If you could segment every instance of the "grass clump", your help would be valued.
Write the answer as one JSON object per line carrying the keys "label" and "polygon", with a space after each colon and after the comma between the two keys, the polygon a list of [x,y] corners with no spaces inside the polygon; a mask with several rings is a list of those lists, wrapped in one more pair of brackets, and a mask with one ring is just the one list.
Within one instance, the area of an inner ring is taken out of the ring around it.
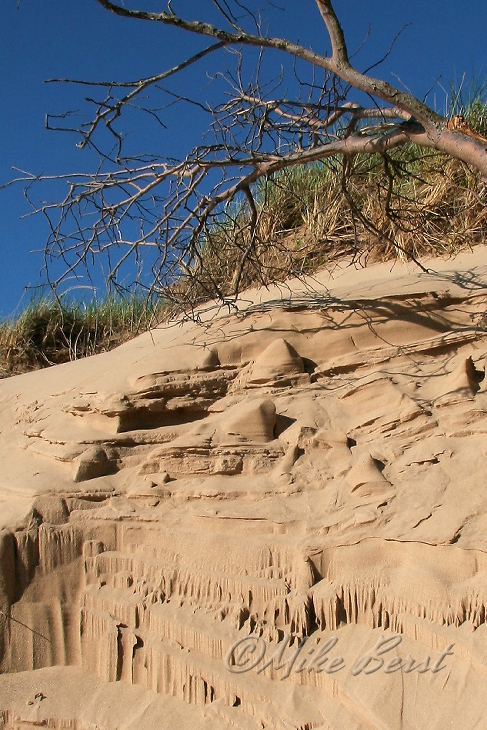
{"label": "grass clump", "polygon": [[[350,255],[364,263],[395,258],[403,259],[453,255],[461,249],[487,241],[487,189],[478,172],[464,163],[437,152],[410,144],[379,155],[358,155],[352,158],[333,157],[311,165],[290,167],[261,180],[253,187],[254,211],[245,196],[231,204],[211,223],[201,241],[198,264],[179,282],[176,293],[182,295],[174,307],[194,306],[213,297],[229,297],[249,286],[265,285],[291,277],[309,274],[341,256]],[[457,94],[453,113],[462,115],[473,131],[487,137],[487,106],[484,87],[464,104]]]}
{"label": "grass clump", "polygon": [[77,302],[64,302],[46,298],[33,299],[18,317],[0,323],[0,378],[74,360],[109,350],[147,330],[162,316],[164,305],[160,302],[151,302],[141,297],[133,296],[127,299],[117,298],[108,298],[100,302],[94,301],[88,304]]}
{"label": "grass clump", "polygon": [[[133,295],[127,299],[112,298],[87,305],[42,299],[32,302],[17,319],[0,323],[0,377],[73,360],[108,350],[148,329],[154,321],[183,314],[198,317],[194,307],[213,299],[228,303],[246,288],[283,281],[291,277],[308,275],[345,255],[363,263],[394,258],[417,260],[426,255],[443,256],[453,255],[463,248],[487,242],[487,187],[478,172],[464,163],[437,152],[410,144],[381,154],[356,156],[352,158],[333,157],[305,166],[291,166],[258,181],[254,187],[221,209],[208,221],[193,252],[170,285],[163,289],[164,299],[155,303]],[[487,138],[487,83],[477,89],[464,103],[459,92],[452,95],[449,117],[463,117],[472,131]]]}
{"label": "grass clump", "polygon": [[249,210],[244,203],[232,221],[214,225],[201,248],[201,264],[187,280],[186,299],[194,297],[196,303],[220,294],[232,296],[236,281],[235,275],[245,255],[238,289],[254,285],[264,285],[290,277],[310,274],[325,264],[345,255],[352,255],[365,263],[396,258],[404,260],[430,255],[435,256],[453,255],[463,248],[487,241],[487,194],[479,173],[463,163],[440,154],[410,147],[391,151],[386,155],[358,156],[351,160],[328,160],[311,166],[286,169],[261,182],[255,194],[258,217],[253,241],[250,240]]}

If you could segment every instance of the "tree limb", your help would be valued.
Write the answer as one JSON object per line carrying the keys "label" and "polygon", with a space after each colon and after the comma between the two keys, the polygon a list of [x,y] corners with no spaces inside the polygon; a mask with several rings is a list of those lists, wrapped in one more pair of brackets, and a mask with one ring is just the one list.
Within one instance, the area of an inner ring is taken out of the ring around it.
{"label": "tree limb", "polygon": [[[290,40],[263,35],[260,20],[239,3],[234,13],[229,0],[212,0],[225,28],[177,16],[169,2],[167,13],[133,10],[110,0],[95,0],[108,11],[123,18],[155,22],[215,41],[159,74],[133,81],[98,81],[93,86],[106,88],[105,98],[88,97],[91,113],[87,122],[70,129],[65,121],[62,128],[81,135],[80,147],[90,147],[100,153],[100,167],[91,175],[62,176],[69,189],[61,203],[32,203],[33,209],[45,214],[51,232],[45,251],[46,265],[62,259],[65,271],[52,282],[54,287],[97,259],[108,262],[107,280],[115,286],[130,261],[136,261],[138,282],[143,254],[148,258],[152,276],[148,287],[180,300],[187,299],[191,307],[207,296],[236,297],[250,269],[262,283],[277,277],[276,247],[285,258],[289,253],[278,237],[292,226],[285,221],[267,227],[262,195],[279,194],[279,175],[292,173],[305,165],[333,165],[341,185],[332,201],[338,210],[345,200],[352,215],[353,240],[358,241],[357,228],[416,260],[389,229],[401,232],[401,221],[394,206],[397,180],[407,173],[388,153],[410,144],[424,149],[442,152],[478,170],[487,182],[487,139],[472,129],[441,116],[416,97],[352,67],[343,30],[330,0],[314,0],[329,38],[331,55],[322,55]],[[129,152],[120,123],[126,109],[143,111],[163,126],[163,109],[189,103],[193,110],[210,114],[210,141],[195,147],[181,159]],[[223,104],[212,104],[179,88],[167,90],[161,83],[225,48],[230,66],[211,77],[214,84],[225,84]],[[384,204],[384,223],[376,224],[357,206],[352,193],[355,161],[366,156],[378,160],[383,180],[378,184]],[[262,80],[264,59],[275,50],[294,60],[292,93],[283,90],[283,73]],[[260,49],[255,72],[249,76],[243,64],[243,53],[248,47]],[[50,176],[24,176],[29,201],[32,181],[50,182]],[[107,151],[99,142],[102,129],[109,131],[114,147]],[[161,95],[166,103],[161,106],[146,100],[144,92]],[[371,97],[366,106],[351,97],[354,89]],[[189,288],[182,294],[178,283],[182,271]],[[297,60],[307,62],[311,74],[303,74]],[[251,33],[244,30],[242,17],[254,25]],[[323,229],[322,236],[328,242],[335,235]]]}

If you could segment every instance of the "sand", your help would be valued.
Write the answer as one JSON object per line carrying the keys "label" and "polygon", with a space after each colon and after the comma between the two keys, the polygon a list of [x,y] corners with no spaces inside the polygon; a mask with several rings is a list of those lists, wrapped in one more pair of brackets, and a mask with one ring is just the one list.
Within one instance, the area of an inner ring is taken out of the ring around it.
{"label": "sand", "polygon": [[487,672],[487,471],[487,247],[478,247],[453,259],[424,261],[427,273],[410,264],[382,264],[363,269],[343,264],[306,281],[246,292],[236,308],[204,307],[199,322],[174,322],[145,334],[109,353],[0,381],[0,728],[146,729],[401,730],[487,729],[483,695]]}

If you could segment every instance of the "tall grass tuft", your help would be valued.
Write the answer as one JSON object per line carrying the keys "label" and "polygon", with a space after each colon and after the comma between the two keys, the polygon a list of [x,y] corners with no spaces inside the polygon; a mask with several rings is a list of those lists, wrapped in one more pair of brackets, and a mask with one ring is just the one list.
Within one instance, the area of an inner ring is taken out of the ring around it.
{"label": "tall grass tuft", "polygon": [[[43,299],[32,301],[17,319],[0,323],[0,377],[68,361],[108,350],[147,329],[156,321],[192,310],[201,303],[217,297],[222,300],[250,286],[263,285],[310,273],[344,255],[356,257],[364,263],[375,260],[419,258],[425,255],[453,255],[463,248],[487,241],[487,189],[478,172],[463,163],[436,152],[409,145],[381,155],[357,155],[353,159],[331,158],[311,165],[290,167],[259,181],[253,189],[254,209],[246,196],[234,201],[219,213],[201,238],[197,263],[190,267],[165,292],[166,300],[155,303],[141,298],[109,299],[87,305]],[[487,138],[487,82],[462,92],[462,88],[449,96],[447,116],[463,116],[473,131]]]}
{"label": "tall grass tuft", "polygon": [[[307,274],[345,254],[352,255],[364,262],[377,260],[419,258],[425,255],[453,255],[460,249],[487,242],[487,190],[478,172],[464,163],[433,151],[410,145],[388,151],[386,155],[357,155],[353,159],[331,158],[311,165],[290,167],[259,181],[253,190],[258,221],[252,238],[252,210],[243,196],[239,204],[233,202],[212,225],[202,240],[199,265],[177,287],[182,296],[176,306],[193,305],[216,296],[232,296],[237,282],[240,290],[248,286],[264,285],[298,275]],[[451,96],[449,115],[462,115],[473,131],[487,137],[487,84],[476,87],[465,100],[460,92]]]}
{"label": "tall grass tuft", "polygon": [[127,299],[109,298],[99,302],[93,301],[87,305],[79,302],[61,302],[46,298],[33,299],[18,317],[0,323],[0,378],[74,360],[109,350],[150,328],[163,316],[164,306],[162,302],[150,302],[141,297],[133,296]]}

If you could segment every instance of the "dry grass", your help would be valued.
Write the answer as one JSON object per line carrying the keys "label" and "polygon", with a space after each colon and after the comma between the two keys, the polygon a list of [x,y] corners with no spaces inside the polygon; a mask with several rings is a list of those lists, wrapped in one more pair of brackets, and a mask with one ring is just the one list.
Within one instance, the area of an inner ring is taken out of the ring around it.
{"label": "dry grass", "polygon": [[[251,285],[264,285],[291,277],[308,274],[345,254],[355,256],[365,263],[397,257],[418,259],[425,255],[449,256],[464,248],[487,241],[487,190],[478,172],[463,163],[436,152],[411,145],[390,151],[387,155],[357,156],[352,160],[334,158],[306,167],[291,167],[260,181],[253,192],[257,211],[256,226],[252,229],[252,212],[245,197],[229,206],[211,226],[201,241],[199,263],[167,294],[173,303],[173,311],[188,310],[209,299],[233,297],[237,283],[239,291]],[[486,88],[480,87],[465,104],[457,93],[452,100],[450,113],[463,116],[474,131],[487,137],[487,119]]]}
{"label": "dry grass", "polygon": [[233,294],[237,276],[240,291],[249,286],[264,285],[294,276],[304,276],[344,255],[353,255],[365,262],[430,255],[452,255],[463,248],[487,241],[487,193],[479,175],[464,164],[441,155],[404,147],[384,157],[357,157],[346,168],[342,160],[331,160],[309,167],[290,168],[262,182],[255,192],[258,214],[255,235],[250,239],[249,210],[245,203],[228,210],[214,226],[201,248],[201,265],[193,269],[191,278],[182,278],[168,292],[171,305],[154,305],[136,297],[126,300],[110,300],[85,306],[78,303],[59,305],[57,301],[41,300],[32,302],[18,318],[0,324],[0,378],[106,351],[137,335],[168,314],[174,316],[216,297],[223,299]]}
{"label": "dry grass", "polygon": [[[487,241],[487,190],[478,173],[462,163],[440,154],[410,146],[391,151],[387,156],[357,156],[351,161],[332,159],[308,167],[292,167],[261,181],[253,192],[257,211],[256,224],[252,234],[251,211],[245,198],[230,205],[212,225],[201,242],[199,263],[169,288],[164,304],[152,304],[138,297],[126,300],[111,299],[85,306],[78,303],[59,305],[56,301],[41,300],[31,303],[18,319],[0,323],[0,378],[106,351],[148,329],[153,323],[166,317],[194,311],[195,306],[216,297],[222,300],[249,286],[264,285],[294,276],[306,275],[344,255],[353,255],[363,262],[428,255],[452,255],[463,248]],[[487,137],[487,108],[483,87],[467,104],[461,104],[457,94],[452,114],[463,115],[475,131]]]}
{"label": "dry grass", "polygon": [[239,290],[252,285],[268,283],[310,273],[343,255],[353,255],[365,262],[398,258],[420,258],[425,255],[452,255],[463,248],[487,241],[487,192],[479,174],[463,163],[439,154],[412,148],[391,151],[387,157],[357,157],[351,162],[331,160],[312,166],[289,168],[262,182],[255,194],[258,214],[254,237],[251,241],[250,210],[245,202],[225,213],[205,238],[201,248],[201,263],[174,291],[176,308],[195,305],[211,298],[232,296],[240,269]]}
{"label": "dry grass", "polygon": [[5,377],[107,351],[128,340],[152,326],[156,320],[163,316],[163,304],[151,304],[139,296],[128,299],[110,299],[85,305],[76,302],[60,304],[54,300],[42,299],[32,301],[17,319],[7,320],[0,324],[0,377]]}

